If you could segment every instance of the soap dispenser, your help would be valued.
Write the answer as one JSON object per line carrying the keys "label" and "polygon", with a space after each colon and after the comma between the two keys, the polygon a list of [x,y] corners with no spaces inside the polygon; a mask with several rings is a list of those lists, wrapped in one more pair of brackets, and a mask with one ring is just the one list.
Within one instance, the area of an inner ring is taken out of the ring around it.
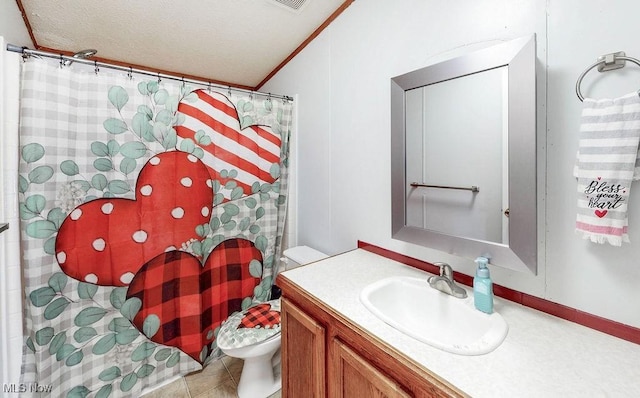
{"label": "soap dispenser", "polygon": [[477,268],[473,283],[474,301],[475,308],[483,312],[490,314],[493,312],[493,288],[489,270],[487,267],[489,260],[484,257],[478,257],[475,261],[477,265]]}

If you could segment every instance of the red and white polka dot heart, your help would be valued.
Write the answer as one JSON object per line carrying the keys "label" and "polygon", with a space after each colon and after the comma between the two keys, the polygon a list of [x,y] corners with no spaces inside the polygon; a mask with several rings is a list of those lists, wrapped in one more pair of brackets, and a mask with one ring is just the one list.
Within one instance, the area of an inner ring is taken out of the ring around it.
{"label": "red and white polka dot heart", "polygon": [[100,285],[113,286],[125,286],[129,284],[139,269],[147,262],[162,252],[178,249],[184,243],[198,238],[195,227],[209,222],[213,197],[210,175],[205,165],[193,155],[178,151],[160,153],[150,159],[139,174],[136,187],[136,199],[106,198],[97,199],[80,205],[69,214],[61,226],[56,239],[55,253],[59,265],[66,274],[76,279]]}

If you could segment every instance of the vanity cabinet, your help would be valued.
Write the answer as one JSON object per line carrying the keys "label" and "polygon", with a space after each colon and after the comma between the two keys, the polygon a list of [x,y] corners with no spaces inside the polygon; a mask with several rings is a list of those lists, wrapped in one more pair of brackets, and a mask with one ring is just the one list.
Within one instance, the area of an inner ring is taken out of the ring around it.
{"label": "vanity cabinet", "polygon": [[278,275],[277,285],[282,288],[282,398],[328,397],[337,398],[385,397],[392,398],[411,397],[424,398],[467,397],[464,393],[368,333],[282,275]]}

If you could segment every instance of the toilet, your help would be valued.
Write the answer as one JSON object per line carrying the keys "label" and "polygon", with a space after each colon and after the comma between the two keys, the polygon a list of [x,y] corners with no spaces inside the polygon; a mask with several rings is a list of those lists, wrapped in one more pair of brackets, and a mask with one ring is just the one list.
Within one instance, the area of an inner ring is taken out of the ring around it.
{"label": "toilet", "polygon": [[[276,299],[257,304],[241,312],[232,315],[222,324],[217,336],[217,345],[227,356],[243,359],[244,363],[237,390],[238,398],[266,398],[281,389],[280,354],[281,335],[280,330],[280,299]],[[285,270],[287,270],[326,258],[327,255],[307,246],[297,246],[283,251]]]}

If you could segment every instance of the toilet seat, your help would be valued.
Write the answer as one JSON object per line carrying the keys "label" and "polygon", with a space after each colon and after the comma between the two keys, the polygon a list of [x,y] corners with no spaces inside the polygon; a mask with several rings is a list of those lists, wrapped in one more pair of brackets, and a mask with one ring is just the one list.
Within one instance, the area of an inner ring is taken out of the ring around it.
{"label": "toilet seat", "polygon": [[281,329],[280,318],[280,299],[257,304],[242,311],[231,315],[221,326],[216,339],[218,347],[223,350],[228,350],[241,348],[262,343],[280,334]]}

